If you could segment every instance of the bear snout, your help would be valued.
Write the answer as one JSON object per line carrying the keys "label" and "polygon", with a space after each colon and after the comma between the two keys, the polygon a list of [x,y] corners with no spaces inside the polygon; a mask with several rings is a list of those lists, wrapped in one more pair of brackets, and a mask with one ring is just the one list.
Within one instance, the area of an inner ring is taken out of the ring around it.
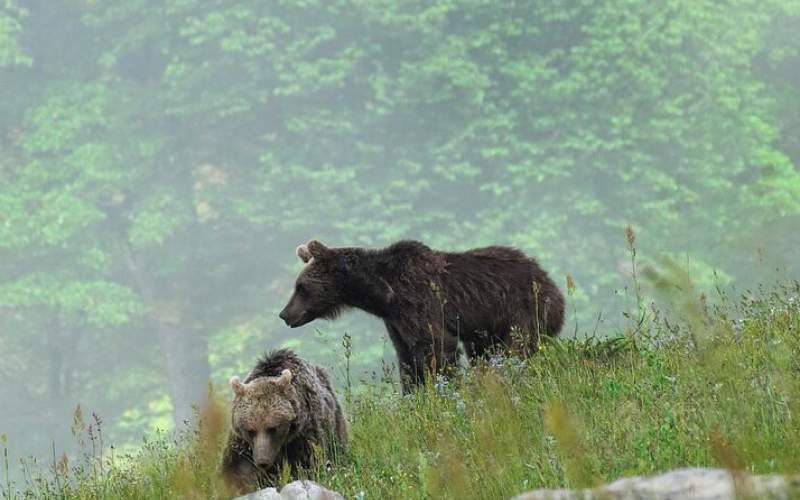
{"label": "bear snout", "polygon": [[281,311],[279,315],[280,319],[284,321],[286,325],[290,327],[294,327],[293,324],[297,322],[297,316],[302,316],[302,314],[298,315],[297,314],[293,314],[289,311],[289,307],[287,307]]}
{"label": "bear snout", "polygon": [[254,461],[257,466],[263,467],[267,467],[271,465],[272,465],[272,461],[267,454],[254,454]]}
{"label": "bear snout", "polygon": [[284,320],[285,324],[291,328],[295,328],[303,325],[309,322],[307,319],[308,316],[307,311],[303,310],[296,312],[290,311],[289,306],[279,313],[279,317]]}
{"label": "bear snout", "polygon": [[262,433],[256,435],[252,448],[253,461],[258,466],[262,466],[266,467],[271,466],[274,460],[275,456],[274,446],[273,445],[268,437]]}

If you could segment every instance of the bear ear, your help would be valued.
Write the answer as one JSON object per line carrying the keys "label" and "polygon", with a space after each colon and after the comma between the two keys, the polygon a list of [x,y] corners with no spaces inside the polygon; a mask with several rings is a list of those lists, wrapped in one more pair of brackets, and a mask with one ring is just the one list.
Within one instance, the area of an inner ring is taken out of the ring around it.
{"label": "bear ear", "polygon": [[301,261],[305,263],[309,263],[314,258],[306,245],[299,245],[296,250],[296,254]]}
{"label": "bear ear", "polygon": [[280,387],[284,387],[288,386],[291,382],[293,377],[292,372],[288,369],[284,369],[281,374],[279,378],[276,380],[276,384]]}
{"label": "bear ear", "polygon": [[230,379],[229,383],[236,396],[241,396],[245,393],[246,389],[245,385],[238,376],[234,376]]}
{"label": "bear ear", "polygon": [[307,243],[306,247],[313,258],[317,258],[320,259],[324,258],[330,254],[331,250],[326,246],[317,240],[312,240]]}

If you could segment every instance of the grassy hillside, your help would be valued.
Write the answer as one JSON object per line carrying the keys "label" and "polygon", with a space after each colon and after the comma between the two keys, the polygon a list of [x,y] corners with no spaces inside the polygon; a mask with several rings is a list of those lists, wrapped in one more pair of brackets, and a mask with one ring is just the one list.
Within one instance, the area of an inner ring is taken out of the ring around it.
{"label": "grassy hillside", "polygon": [[[497,358],[470,369],[449,381],[441,380],[406,398],[389,386],[370,387],[356,395],[343,394],[350,420],[351,447],[334,470],[308,471],[313,479],[352,498],[506,498],[525,490],[542,487],[589,486],[630,474],[648,474],[684,466],[721,466],[759,473],[800,472],[800,285],[796,283],[758,297],[733,301],[720,297],[721,306],[710,307],[702,295],[696,302],[685,288],[671,304],[680,306],[667,316],[641,308],[630,316],[630,330],[611,340],[558,340],[545,343],[533,359]],[[77,414],[74,432],[85,441],[86,456],[80,459],[53,458],[53,464],[29,465],[24,483],[12,484],[5,478],[0,486],[1,498],[208,498],[226,495],[215,471],[228,420],[224,402],[204,411],[201,430],[175,438],[160,435],[147,441],[137,455],[120,457],[103,443],[97,422]]]}

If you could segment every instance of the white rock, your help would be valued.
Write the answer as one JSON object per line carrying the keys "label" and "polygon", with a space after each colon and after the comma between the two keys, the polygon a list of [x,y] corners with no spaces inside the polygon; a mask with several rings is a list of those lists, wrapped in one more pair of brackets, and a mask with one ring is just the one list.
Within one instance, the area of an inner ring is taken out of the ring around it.
{"label": "white rock", "polygon": [[343,496],[337,493],[327,489],[311,481],[304,480],[302,481],[295,481],[286,485],[280,492],[275,488],[272,487],[263,489],[238,498],[235,500],[344,500]]}
{"label": "white rock", "polygon": [[729,471],[722,469],[688,468],[673,471],[657,476],[624,478],[602,487],[590,490],[537,490],[517,496],[514,500],[592,500],[596,499],[617,500],[636,500],[640,499],[667,500],[687,499],[696,500],[734,500],[738,497],[784,499],[788,499],[792,492],[788,491],[790,486],[797,488],[800,484],[796,479],[791,481],[779,476],[751,476],[744,474],[734,476]]}
{"label": "white rock", "polygon": [[270,487],[242,496],[236,498],[235,500],[283,500],[283,498],[276,488]]}
{"label": "white rock", "polygon": [[311,481],[303,480],[305,481],[297,481],[287,484],[281,491],[281,498],[287,500],[344,500],[344,497],[340,494],[327,489]]}

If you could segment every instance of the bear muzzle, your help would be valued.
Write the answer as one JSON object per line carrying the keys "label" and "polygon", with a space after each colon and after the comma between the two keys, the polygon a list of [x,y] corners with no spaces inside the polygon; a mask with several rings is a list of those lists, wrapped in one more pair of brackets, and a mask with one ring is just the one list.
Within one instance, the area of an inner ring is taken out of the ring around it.
{"label": "bear muzzle", "polygon": [[253,462],[258,466],[267,467],[271,466],[275,461],[279,447],[270,437],[261,432],[256,435],[252,447]]}
{"label": "bear muzzle", "polygon": [[289,306],[279,313],[279,317],[291,328],[296,328],[304,325],[310,322],[312,318],[308,311],[303,310],[298,313],[294,313],[289,310]]}

